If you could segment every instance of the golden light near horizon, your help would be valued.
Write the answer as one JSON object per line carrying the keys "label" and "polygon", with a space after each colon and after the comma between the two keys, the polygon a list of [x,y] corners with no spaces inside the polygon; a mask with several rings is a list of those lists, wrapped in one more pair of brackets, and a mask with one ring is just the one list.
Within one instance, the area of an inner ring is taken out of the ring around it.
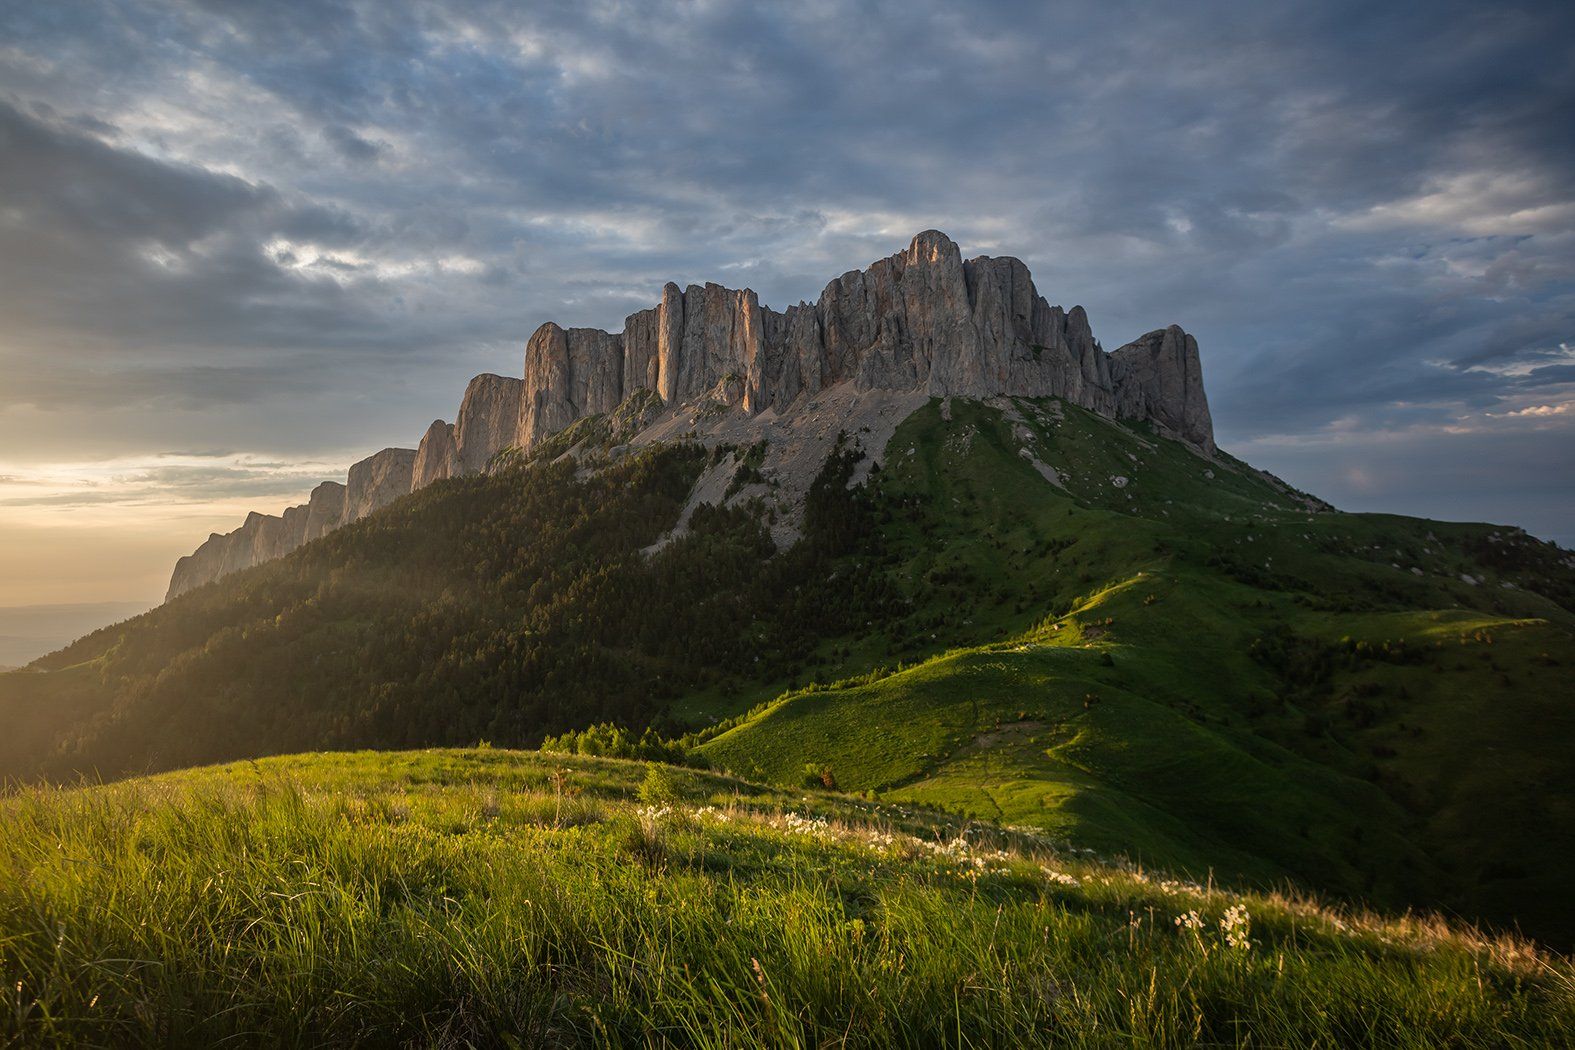
{"label": "golden light near horizon", "polygon": [[344,474],[344,463],[305,459],[295,463],[249,453],[200,454],[171,453],[100,460],[13,465],[0,461],[0,606],[71,602],[158,601],[163,595],[174,561],[214,532],[227,532],[251,510],[271,511],[302,498],[323,478]]}

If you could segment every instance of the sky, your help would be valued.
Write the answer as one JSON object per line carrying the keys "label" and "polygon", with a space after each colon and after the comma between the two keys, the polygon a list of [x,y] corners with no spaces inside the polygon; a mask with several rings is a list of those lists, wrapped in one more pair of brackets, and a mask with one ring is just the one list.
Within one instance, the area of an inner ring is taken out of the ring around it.
{"label": "sky", "polygon": [[483,1],[0,0],[0,604],[159,600],[175,558],[255,509],[276,512],[377,448],[414,445],[432,418],[452,419],[467,379],[483,370],[520,375],[525,338],[544,320],[617,329],[670,279],[752,287],[774,308],[814,299],[831,277],[902,249],[916,231],[939,227],[972,254],[1020,256],[1051,303],[1085,306],[1106,348],[1172,322],[1196,335],[1221,446],[1345,508],[1508,523],[1575,546],[1575,5],[1564,3],[968,3],[487,2]]}

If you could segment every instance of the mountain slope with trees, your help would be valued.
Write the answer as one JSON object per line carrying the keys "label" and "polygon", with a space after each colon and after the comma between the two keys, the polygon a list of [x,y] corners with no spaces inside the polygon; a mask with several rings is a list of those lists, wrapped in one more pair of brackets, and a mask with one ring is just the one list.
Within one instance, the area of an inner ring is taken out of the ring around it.
{"label": "mountain slope with trees", "polygon": [[[1119,423],[1053,398],[978,401],[936,399],[901,425],[865,484],[850,487],[860,455],[844,443],[810,487],[801,542],[776,550],[767,508],[749,497],[751,453],[680,440],[634,451],[613,442],[548,443],[528,462],[433,484],[284,558],[225,578],[0,678],[0,705],[12,730],[0,743],[0,770],[13,777],[101,777],[309,749],[474,744],[600,749],[585,727],[610,723],[672,755],[791,787],[812,782],[1020,825],[1071,843],[1189,873],[1263,885],[1286,878],[1348,898],[1443,908],[1568,944],[1575,926],[1562,895],[1575,853],[1569,684],[1575,579],[1569,554],[1510,528],[1340,513],[1221,452],[1210,458],[1139,423]],[[689,504],[697,477],[732,468],[722,507]]]}

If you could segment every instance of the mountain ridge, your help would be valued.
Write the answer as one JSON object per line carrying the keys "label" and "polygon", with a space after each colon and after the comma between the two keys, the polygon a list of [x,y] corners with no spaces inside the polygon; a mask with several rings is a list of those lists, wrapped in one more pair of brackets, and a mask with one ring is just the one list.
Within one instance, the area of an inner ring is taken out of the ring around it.
{"label": "mountain ridge", "polygon": [[621,333],[543,323],[526,343],[522,378],[483,373],[469,382],[454,423],[434,420],[415,449],[386,448],[352,466],[345,483],[323,482],[304,504],[275,515],[253,512],[234,532],[214,535],[176,564],[165,600],[242,568],[268,561],[440,479],[484,471],[495,455],[512,448],[528,451],[586,417],[609,414],[635,396],[654,393],[663,409],[640,420],[653,427],[694,407],[724,408],[745,418],[791,419],[828,391],[908,391],[928,397],[1056,396],[1110,418],[1144,421],[1212,456],[1215,446],[1196,339],[1176,325],[1151,331],[1109,353],[1097,343],[1083,308],[1053,306],[1039,293],[1026,265],[1016,258],[980,256],[964,261],[956,243],[937,230],[918,233],[905,250],[830,281],[815,304],[801,302],[780,312],[761,306],[755,291],[712,284],[664,285],[658,305],[629,316]]}

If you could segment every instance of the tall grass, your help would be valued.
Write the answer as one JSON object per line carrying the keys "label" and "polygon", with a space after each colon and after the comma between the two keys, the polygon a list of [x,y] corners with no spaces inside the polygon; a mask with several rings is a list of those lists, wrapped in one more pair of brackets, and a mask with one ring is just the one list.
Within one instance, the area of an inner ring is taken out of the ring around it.
{"label": "tall grass", "polygon": [[[640,764],[489,753],[413,756],[323,756],[215,769],[90,790],[26,791],[0,803],[0,1045],[696,1046],[701,1047],[1134,1045],[1551,1046],[1575,1030],[1575,988],[1568,963],[1518,941],[1485,939],[1435,923],[1338,914],[1289,896],[1237,896],[1059,856],[1040,842],[999,832],[969,837],[915,815],[822,796],[804,800],[697,773],[672,778],[663,791],[683,796],[658,806],[636,798],[646,768]],[[1234,905],[1250,916],[1250,947],[1232,946],[1219,922]],[[548,778],[559,767],[572,788],[572,820]]]}

